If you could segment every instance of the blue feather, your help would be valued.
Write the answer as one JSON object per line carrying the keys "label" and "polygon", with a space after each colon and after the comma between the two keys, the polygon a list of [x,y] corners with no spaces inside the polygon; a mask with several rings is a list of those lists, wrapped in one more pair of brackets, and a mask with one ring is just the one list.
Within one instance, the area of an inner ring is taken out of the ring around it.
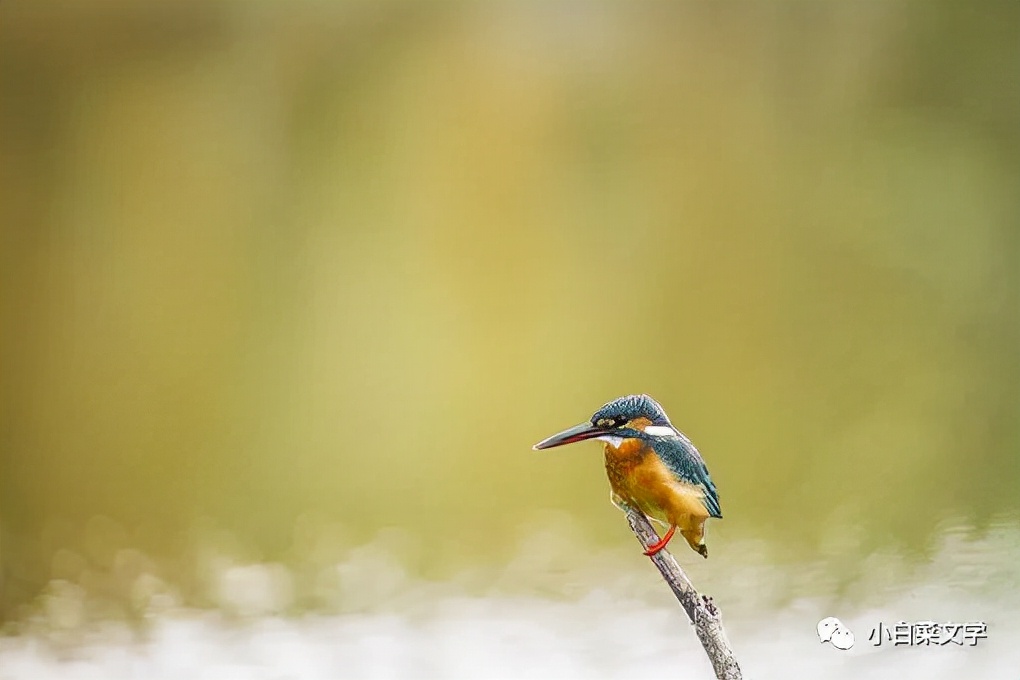
{"label": "blue feather", "polygon": [[694,445],[686,436],[678,432],[678,436],[656,437],[650,442],[655,451],[669,470],[681,481],[701,487],[705,493],[703,501],[711,517],[722,518],[721,508],[718,493],[708,471],[704,461]]}

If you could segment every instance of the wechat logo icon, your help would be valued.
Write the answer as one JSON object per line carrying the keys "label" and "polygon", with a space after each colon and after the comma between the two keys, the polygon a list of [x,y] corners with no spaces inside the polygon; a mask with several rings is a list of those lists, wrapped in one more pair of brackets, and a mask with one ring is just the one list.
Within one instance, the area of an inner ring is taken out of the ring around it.
{"label": "wechat logo icon", "polygon": [[817,633],[821,643],[830,642],[833,647],[842,650],[849,650],[855,644],[855,638],[853,632],[835,617],[828,617],[821,620],[817,625]]}

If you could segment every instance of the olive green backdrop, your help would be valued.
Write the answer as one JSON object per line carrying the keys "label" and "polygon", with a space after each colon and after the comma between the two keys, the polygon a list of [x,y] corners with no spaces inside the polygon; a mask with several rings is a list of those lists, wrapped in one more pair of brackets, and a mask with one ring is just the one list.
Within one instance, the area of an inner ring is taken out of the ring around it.
{"label": "olive green backdrop", "polygon": [[833,532],[852,532],[859,558],[879,549],[923,556],[948,521],[980,531],[990,523],[1016,520],[1020,495],[1020,202],[1019,6],[1003,3],[556,4],[3,2],[0,6],[0,551],[7,615],[51,578],[109,563],[116,547],[136,547],[181,580],[196,531],[214,531],[253,559],[289,560],[309,525],[351,546],[395,527],[417,545],[408,569],[430,575],[505,559],[550,510],[568,513],[586,542],[632,544],[609,494],[596,445],[538,453],[529,446],[622,393],[651,393],[701,449],[719,486],[725,518],[709,529],[714,559],[739,560],[726,546],[761,538],[777,559],[808,560],[832,546]]}

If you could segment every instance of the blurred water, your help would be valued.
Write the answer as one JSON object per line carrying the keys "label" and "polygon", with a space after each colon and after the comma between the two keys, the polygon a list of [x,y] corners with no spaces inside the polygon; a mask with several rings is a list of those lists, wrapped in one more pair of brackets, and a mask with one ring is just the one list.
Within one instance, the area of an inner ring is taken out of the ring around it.
{"label": "blurred water", "polygon": [[[317,611],[295,612],[295,585],[301,577],[279,564],[235,563],[225,556],[211,557],[207,596],[216,606],[200,609],[182,606],[168,588],[146,572],[134,577],[138,617],[132,622],[88,615],[90,593],[67,582],[52,582],[39,609],[21,624],[19,636],[0,638],[0,678],[302,678],[709,678],[712,670],[682,612],[649,563],[636,551],[598,549],[572,538],[570,520],[553,518],[549,529],[526,537],[514,559],[500,569],[466,571],[437,582],[412,576],[390,550],[391,535],[349,550],[340,562],[323,566],[316,579],[321,599]],[[844,557],[834,553],[807,566],[776,565],[761,542],[725,547],[742,559],[704,563],[682,551],[678,553],[698,587],[716,598],[737,656],[749,678],[972,678],[989,680],[1015,678],[1020,652],[1015,642],[1020,634],[1020,567],[1015,559],[1020,533],[1013,521],[981,533],[946,526],[930,558],[915,566],[893,555],[873,555],[864,570],[833,594],[832,563]],[[927,621],[987,623],[989,635],[975,646],[908,647],[868,641],[878,623]],[[819,643],[814,624],[835,614],[856,633],[857,644],[847,653]]]}

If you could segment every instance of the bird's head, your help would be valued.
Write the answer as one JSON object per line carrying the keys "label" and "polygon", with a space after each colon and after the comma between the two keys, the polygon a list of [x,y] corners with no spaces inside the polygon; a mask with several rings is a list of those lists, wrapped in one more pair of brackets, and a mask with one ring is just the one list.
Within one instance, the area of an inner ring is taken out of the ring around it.
{"label": "bird's head", "polygon": [[563,431],[545,439],[533,446],[536,451],[590,439],[600,439],[618,447],[624,439],[635,438],[646,439],[665,436],[675,436],[676,432],[662,407],[653,399],[646,395],[631,395],[618,398],[606,404],[595,412],[589,421]]}

